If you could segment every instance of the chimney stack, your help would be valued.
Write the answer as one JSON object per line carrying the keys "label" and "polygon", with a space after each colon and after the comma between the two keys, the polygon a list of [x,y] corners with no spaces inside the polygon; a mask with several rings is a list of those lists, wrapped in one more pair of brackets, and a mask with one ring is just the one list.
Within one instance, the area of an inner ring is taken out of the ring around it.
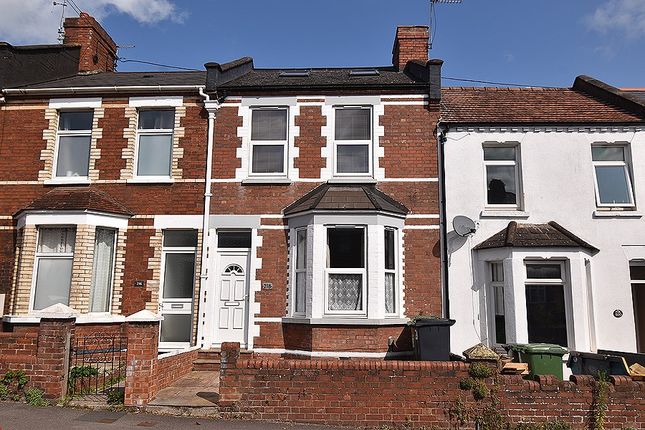
{"label": "chimney stack", "polygon": [[429,26],[398,26],[394,43],[393,52],[392,63],[399,70],[404,70],[408,62],[414,60],[418,60],[424,62],[428,62],[429,36]]}
{"label": "chimney stack", "polygon": [[80,47],[79,72],[101,72],[114,71],[116,67],[117,53],[117,45],[103,28],[93,17],[83,11],[78,18],[66,18],[64,22],[65,35],[64,40],[64,45],[76,45]]}

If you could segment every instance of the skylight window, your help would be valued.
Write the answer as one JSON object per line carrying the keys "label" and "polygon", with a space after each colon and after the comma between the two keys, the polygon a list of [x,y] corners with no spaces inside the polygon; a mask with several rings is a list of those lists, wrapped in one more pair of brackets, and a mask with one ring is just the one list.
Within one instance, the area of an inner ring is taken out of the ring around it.
{"label": "skylight window", "polygon": [[375,69],[354,69],[356,70],[351,70],[349,73],[350,76],[377,76],[381,74]]}
{"label": "skylight window", "polygon": [[311,74],[309,70],[284,70],[280,72],[279,76],[282,77],[307,77]]}

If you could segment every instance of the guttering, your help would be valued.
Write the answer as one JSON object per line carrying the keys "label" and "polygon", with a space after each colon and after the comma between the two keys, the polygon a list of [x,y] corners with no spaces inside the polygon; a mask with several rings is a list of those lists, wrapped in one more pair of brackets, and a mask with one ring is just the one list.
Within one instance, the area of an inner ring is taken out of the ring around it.
{"label": "guttering", "polygon": [[439,185],[440,219],[440,236],[441,258],[441,270],[442,296],[442,313],[444,318],[450,318],[449,281],[447,230],[446,198],[445,169],[445,162],[444,145],[447,140],[446,135],[449,130],[449,125],[443,124],[440,120],[437,125],[437,143],[439,170]]}
{"label": "guttering", "polygon": [[2,90],[5,95],[34,95],[65,94],[78,94],[101,93],[121,93],[144,92],[148,93],[153,92],[172,92],[203,91],[205,85],[171,85],[125,86],[116,86],[76,87],[42,88],[11,88]]}
{"label": "guttering", "polygon": [[[199,94],[204,100],[204,106],[208,113],[208,120],[207,145],[205,182],[203,219],[202,226],[201,261],[200,265],[201,269],[200,278],[200,305],[204,303],[205,285],[208,278],[208,242],[210,226],[210,213],[212,177],[212,156],[214,144],[214,132],[216,113],[220,106],[219,100],[211,100],[210,96],[204,91],[204,87],[199,87]],[[203,347],[202,339],[203,335],[202,330],[203,324],[199,320],[197,331],[197,343]],[[198,318],[201,319],[202,312],[198,310]]]}

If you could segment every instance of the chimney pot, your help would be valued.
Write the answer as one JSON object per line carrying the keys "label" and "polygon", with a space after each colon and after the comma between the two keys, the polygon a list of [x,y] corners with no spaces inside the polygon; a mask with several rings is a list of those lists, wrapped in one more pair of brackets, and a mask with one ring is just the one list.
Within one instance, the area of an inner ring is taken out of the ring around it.
{"label": "chimney pot", "polygon": [[392,55],[392,64],[399,70],[404,70],[408,62],[414,60],[418,60],[424,62],[428,62],[429,34],[429,26],[398,26],[397,29]]}

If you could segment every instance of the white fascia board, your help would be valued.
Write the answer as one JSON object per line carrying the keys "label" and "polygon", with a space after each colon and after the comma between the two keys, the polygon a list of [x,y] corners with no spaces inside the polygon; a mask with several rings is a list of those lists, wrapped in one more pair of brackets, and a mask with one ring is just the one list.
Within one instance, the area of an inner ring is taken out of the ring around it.
{"label": "white fascia board", "polygon": [[120,229],[127,229],[129,216],[112,214],[102,214],[90,212],[67,212],[63,213],[47,212],[39,212],[35,213],[25,212],[18,219],[18,228],[22,228],[26,225],[90,225]]}
{"label": "white fascia board", "polygon": [[96,98],[60,98],[50,99],[49,104],[49,108],[56,109],[67,109],[90,108],[100,108],[102,103],[102,98],[98,97]]}
{"label": "white fascia board", "polygon": [[203,219],[203,215],[155,215],[154,220],[154,229],[198,229],[202,228]]}
{"label": "white fascia board", "polygon": [[183,96],[166,96],[162,97],[129,97],[129,106],[138,108],[141,107],[179,107],[183,105]]}

